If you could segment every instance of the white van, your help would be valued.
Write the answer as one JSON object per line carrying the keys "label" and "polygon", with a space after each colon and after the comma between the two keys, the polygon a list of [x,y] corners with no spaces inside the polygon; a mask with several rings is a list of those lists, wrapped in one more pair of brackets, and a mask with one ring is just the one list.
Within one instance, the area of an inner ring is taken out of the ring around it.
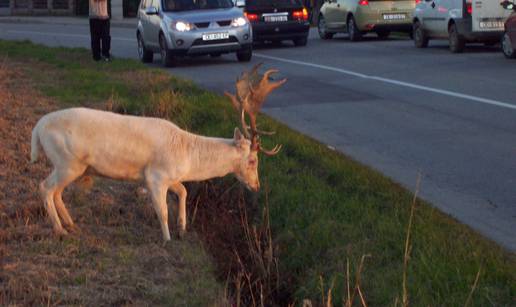
{"label": "white van", "polygon": [[413,17],[413,29],[415,46],[419,48],[426,48],[430,39],[448,39],[450,43],[450,50],[455,53],[459,53],[463,51],[465,44],[471,42],[482,42],[489,46],[498,43],[503,34],[504,28],[504,23],[510,14],[510,12],[504,9],[500,4],[501,0],[421,0],[415,9]]}

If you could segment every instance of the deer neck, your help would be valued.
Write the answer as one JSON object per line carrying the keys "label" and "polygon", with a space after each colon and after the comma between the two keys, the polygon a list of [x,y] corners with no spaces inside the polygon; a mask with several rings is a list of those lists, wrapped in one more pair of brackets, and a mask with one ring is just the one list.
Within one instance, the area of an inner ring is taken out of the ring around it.
{"label": "deer neck", "polygon": [[190,161],[191,162],[189,174],[187,181],[200,181],[218,177],[222,177],[230,173],[233,173],[237,168],[241,158],[238,150],[234,145],[233,139],[213,138],[210,137],[196,136],[192,145],[193,149]]}

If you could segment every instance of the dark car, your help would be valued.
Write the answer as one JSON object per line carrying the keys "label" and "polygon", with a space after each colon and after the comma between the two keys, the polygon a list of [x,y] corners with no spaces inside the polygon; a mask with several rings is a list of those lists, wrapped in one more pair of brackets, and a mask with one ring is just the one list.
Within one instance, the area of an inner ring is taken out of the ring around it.
{"label": "dark car", "polygon": [[504,27],[504,33],[502,39],[501,46],[502,44],[502,50],[504,54],[507,58],[512,58],[512,59],[516,58],[516,4],[508,1],[503,1],[502,5],[505,9],[514,10],[510,17],[506,21]]}
{"label": "dark car", "polygon": [[309,21],[309,13],[300,0],[246,0],[245,4],[244,11],[248,19],[251,23],[253,32],[253,38],[255,42],[259,42],[270,41],[277,42],[285,40],[292,40],[296,46],[306,46],[310,26]]}

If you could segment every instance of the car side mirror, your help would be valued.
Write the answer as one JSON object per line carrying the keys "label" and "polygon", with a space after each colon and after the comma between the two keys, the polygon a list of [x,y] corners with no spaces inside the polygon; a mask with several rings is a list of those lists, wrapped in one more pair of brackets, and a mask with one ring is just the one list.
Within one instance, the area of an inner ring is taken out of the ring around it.
{"label": "car side mirror", "polygon": [[151,7],[153,6],[146,8],[145,12],[147,16],[148,15],[158,15],[158,9],[155,7]]}
{"label": "car side mirror", "polygon": [[236,0],[235,2],[235,6],[241,8],[242,8],[246,6],[246,1],[244,0]]}
{"label": "car side mirror", "polygon": [[511,2],[506,0],[507,1],[504,1],[500,3],[504,9],[510,10],[514,10],[516,9],[515,4]]}

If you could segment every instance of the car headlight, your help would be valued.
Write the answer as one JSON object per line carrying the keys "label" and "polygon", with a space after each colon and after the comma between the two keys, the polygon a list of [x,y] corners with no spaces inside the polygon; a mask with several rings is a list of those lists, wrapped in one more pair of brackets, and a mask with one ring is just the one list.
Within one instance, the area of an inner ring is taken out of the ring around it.
{"label": "car headlight", "polygon": [[240,27],[246,25],[247,23],[246,19],[243,17],[239,17],[234,19],[233,18],[231,25],[233,27]]}
{"label": "car headlight", "polygon": [[182,32],[190,31],[194,29],[194,25],[190,23],[182,21],[172,22],[172,28],[177,31]]}

